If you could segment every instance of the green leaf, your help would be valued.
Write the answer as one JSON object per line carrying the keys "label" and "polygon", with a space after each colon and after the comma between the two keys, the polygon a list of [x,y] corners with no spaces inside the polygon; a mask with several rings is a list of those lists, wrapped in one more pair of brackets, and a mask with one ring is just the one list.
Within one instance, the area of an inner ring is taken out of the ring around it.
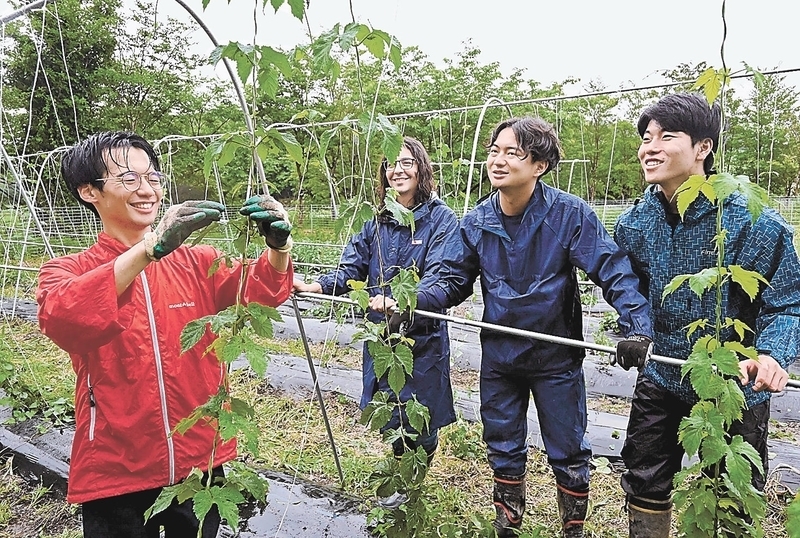
{"label": "green leaf", "polygon": [[378,378],[382,378],[390,367],[394,364],[394,355],[390,346],[377,342],[368,342],[367,345],[368,350],[373,359],[373,366],[375,374]]}
{"label": "green leaf", "polygon": [[769,286],[768,281],[761,275],[757,272],[745,269],[738,265],[731,265],[727,268],[730,270],[731,278],[735,283],[739,284],[742,289],[749,296],[751,300],[754,300],[760,290],[759,282]]}
{"label": "green leaf", "polygon": [[219,347],[217,348],[217,352],[219,360],[227,364],[231,364],[243,353],[245,348],[243,335],[238,334],[236,335],[232,335],[226,339],[219,339]]}
{"label": "green leaf", "polygon": [[798,493],[786,509],[786,529],[789,538],[800,538],[800,493]]}
{"label": "green leaf", "polygon": [[723,431],[723,418],[717,411],[713,403],[708,401],[700,401],[693,406],[689,416],[682,419],[679,428],[679,439],[683,446],[687,454],[691,457],[698,453],[699,449],[704,438],[710,434]]}
{"label": "green leaf", "polygon": [[387,378],[390,390],[396,395],[399,395],[406,382],[406,373],[401,363],[397,362],[392,362],[389,367]]}
{"label": "green leaf", "polygon": [[697,320],[687,325],[685,328],[687,331],[687,339],[691,337],[693,333],[698,330],[705,329],[709,324],[709,319],[703,319]]}
{"label": "green leaf", "polygon": [[662,301],[665,300],[668,295],[672,293],[680,287],[683,283],[689,279],[692,275],[685,274],[675,276],[665,287],[662,293]]}
{"label": "green leaf", "polygon": [[[711,359],[717,370],[721,374],[731,376],[738,376],[739,372],[739,358],[734,347],[737,343],[724,343],[723,347],[719,347],[713,350],[711,354]],[[744,346],[738,345],[743,349]]]}
{"label": "green leaf", "polygon": [[256,334],[262,337],[271,339],[273,336],[273,322],[283,322],[281,314],[277,309],[257,303],[253,302],[247,305],[247,310],[250,316],[250,322],[253,329]]}
{"label": "green leaf", "polygon": [[396,199],[398,195],[397,191],[392,188],[387,189],[384,201],[386,209],[390,211],[394,218],[402,225],[409,226],[411,229],[413,235],[415,228],[414,212],[400,204]]}
{"label": "green leaf", "polygon": [[349,298],[357,303],[362,310],[366,311],[369,306],[369,293],[366,289],[366,281],[356,281],[351,279],[347,281],[347,285],[354,291],[348,293]]}
{"label": "green leaf", "polygon": [[730,81],[730,74],[728,70],[722,69],[716,70],[712,68],[705,70],[694,84],[694,89],[702,89],[705,95],[707,101],[711,104],[718,98],[723,86],[729,85]]}
{"label": "green leaf", "polygon": [[357,38],[357,35],[363,25],[355,22],[351,22],[346,25],[339,37],[339,45],[343,52],[347,52],[353,45]]}
{"label": "green leaf", "polygon": [[379,35],[374,32],[370,32],[361,42],[374,57],[380,61],[383,61],[385,56],[384,50],[385,42]]}
{"label": "green leaf", "polygon": [[228,463],[229,470],[226,474],[226,479],[227,483],[235,487],[240,491],[248,492],[255,500],[265,503],[269,489],[269,484],[267,479],[262,477],[256,472],[245,464],[235,460]]}
{"label": "green leaf", "polygon": [[219,138],[210,142],[204,154],[204,162],[203,171],[205,179],[207,180],[211,177],[211,173],[215,162],[224,147],[225,142],[223,138]]}
{"label": "green leaf", "polygon": [[359,420],[360,424],[368,426],[373,430],[378,430],[384,427],[392,417],[394,406],[388,403],[388,396],[385,392],[379,391],[375,394],[372,400],[363,411]]}
{"label": "green leaf", "polygon": [[393,298],[397,301],[399,310],[404,311],[409,310],[412,312],[417,308],[417,295],[419,279],[416,268],[413,267],[409,269],[402,269],[394,276],[390,282],[390,286]]}
{"label": "green leaf", "polygon": [[230,409],[232,413],[248,418],[252,418],[255,414],[255,409],[251,404],[244,400],[234,397],[230,397]]}
{"label": "green leaf", "polygon": [[172,503],[177,494],[174,487],[164,487],[161,491],[151,507],[147,509],[144,514],[145,523],[153,516],[166,510]]}
{"label": "green leaf", "polygon": [[[731,341],[723,343],[723,347],[732,351],[749,359],[757,360],[758,356],[758,351],[754,348],[745,346],[739,342]],[[723,373],[734,376],[738,375],[738,358],[737,356],[736,372],[730,372],[724,371]]]}
{"label": "green leaf", "polygon": [[727,443],[725,441],[724,435],[708,435],[703,440],[701,444],[700,452],[702,456],[704,464],[707,467],[715,464],[721,460],[726,454],[729,448]]}
{"label": "green leaf", "polygon": [[258,71],[257,80],[259,88],[271,99],[275,98],[279,89],[279,80],[278,73],[275,69],[268,65],[260,68]]}
{"label": "green leaf", "polygon": [[299,20],[303,20],[305,12],[305,0],[287,0],[291,8],[292,15]]}
{"label": "green leaf", "polygon": [[243,350],[247,360],[254,373],[261,377],[265,376],[268,364],[268,356],[265,348],[253,341],[248,333],[240,333],[243,338]]}
{"label": "green leaf", "polygon": [[406,374],[410,376],[413,372],[413,364],[414,360],[412,351],[410,347],[403,345],[398,345],[394,347],[394,353],[396,362],[400,364]]}
{"label": "green leaf", "polygon": [[427,407],[420,403],[415,396],[413,398],[405,403],[406,407],[406,413],[411,427],[418,432],[423,432],[428,428],[430,419],[430,413]]}
{"label": "green leaf", "polygon": [[704,269],[697,273],[689,277],[689,287],[698,297],[702,297],[703,293],[715,286],[719,281],[720,285],[727,275],[727,268],[712,267]]}
{"label": "green leaf", "polygon": [[751,182],[746,176],[736,176],[739,186],[739,192],[746,197],[748,210],[751,216],[751,220],[754,224],[758,219],[765,208],[769,206],[769,195],[765,189],[759,185]]}
{"label": "green leaf", "polygon": [[695,201],[700,194],[702,190],[706,185],[706,177],[699,175],[691,175],[676,191],[675,196],[677,196],[677,208],[682,220],[690,204]]}
{"label": "green leaf", "polygon": [[293,134],[288,131],[279,131],[275,129],[269,129],[266,134],[274,140],[282,144],[290,158],[299,164],[303,164],[305,159],[302,147]]}
{"label": "green leaf", "polygon": [[237,73],[242,83],[246,83],[254,67],[253,55],[255,48],[251,45],[246,45],[236,42],[231,42],[224,46],[220,56],[235,61]]}
{"label": "green leaf", "polygon": [[739,189],[739,183],[734,176],[728,173],[720,173],[709,176],[708,181],[712,187],[718,200],[723,201]]}
{"label": "green leaf", "polygon": [[729,327],[733,327],[739,339],[743,340],[746,332],[754,332],[747,324],[742,321],[737,319],[733,319],[726,317],[723,325],[725,328]]}
{"label": "green leaf", "polygon": [[260,66],[264,67],[267,64],[275,66],[280,71],[282,75],[288,79],[292,78],[293,71],[288,56],[284,53],[268,46],[262,46],[257,48],[260,53]]}
{"label": "green leaf", "polygon": [[390,46],[389,55],[390,60],[394,66],[396,72],[399,72],[401,66],[402,60],[402,51],[400,45],[395,39]]}
{"label": "green leaf", "polygon": [[238,253],[243,256],[246,251],[248,236],[246,229],[242,229],[238,235],[234,240],[232,245],[234,249]]}
{"label": "green leaf", "polygon": [[222,518],[234,529],[238,528],[239,515],[238,510],[238,504],[244,503],[245,499],[237,489],[232,487],[225,487],[213,486],[197,493],[194,497],[194,513],[201,522],[213,505],[216,505]]}
{"label": "green leaf", "polygon": [[745,402],[743,393],[735,379],[730,378],[726,380],[725,390],[720,394],[717,406],[718,411],[724,418],[727,424],[731,424],[737,420],[741,420],[742,416],[742,412]]}
{"label": "green leaf", "polygon": [[196,345],[204,335],[206,331],[206,326],[209,322],[211,316],[206,316],[204,317],[187,323],[182,330],[180,335],[181,351],[181,355]]}

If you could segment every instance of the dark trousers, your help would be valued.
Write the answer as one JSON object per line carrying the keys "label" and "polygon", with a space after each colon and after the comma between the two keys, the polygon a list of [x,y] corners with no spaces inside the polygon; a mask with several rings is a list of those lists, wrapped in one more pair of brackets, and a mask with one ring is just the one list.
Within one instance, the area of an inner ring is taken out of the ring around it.
{"label": "dark trousers", "polygon": [[[692,406],[639,373],[632,403],[626,439],[621,454],[627,470],[621,478],[622,489],[629,495],[658,500],[669,500],[673,487],[673,477],[681,468],[684,451],[678,440],[678,430],[681,420],[690,414]],[[768,401],[743,411],[743,419],[732,424],[729,430],[730,435],[741,435],[760,455],[764,469],[753,469],[752,483],[758,490],[763,491],[768,464],[767,439],[770,408]]]}
{"label": "dark trousers", "polygon": [[[160,527],[164,527],[164,538],[198,538],[199,521],[194,513],[191,499],[179,504],[175,498],[168,508],[154,516],[145,525],[144,512],[151,507],[163,488],[156,488],[149,490],[89,501],[82,504],[83,533],[84,538],[159,538]],[[202,538],[215,538],[220,524],[220,516],[215,505],[204,518]],[[213,470],[213,476],[223,476],[223,471],[220,466]]]}
{"label": "dark trousers", "polygon": [[487,361],[482,363],[480,380],[481,414],[489,463],[495,475],[520,476],[526,473],[528,442],[527,416],[531,395],[536,407],[542,440],[557,483],[571,492],[588,492],[590,478],[589,461],[591,457],[591,446],[585,436],[587,421],[585,383],[581,362],[575,361],[567,371],[541,373],[527,365],[516,368],[495,367]]}

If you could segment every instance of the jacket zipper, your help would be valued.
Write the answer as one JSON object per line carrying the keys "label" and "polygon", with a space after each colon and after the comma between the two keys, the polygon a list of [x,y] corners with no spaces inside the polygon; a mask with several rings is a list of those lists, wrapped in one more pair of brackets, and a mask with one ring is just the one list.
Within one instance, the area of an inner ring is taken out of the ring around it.
{"label": "jacket zipper", "polygon": [[96,420],[96,401],[94,396],[93,389],[91,382],[91,378],[90,373],[87,377],[88,395],[89,398],[90,414],[89,441],[94,441],[94,437]]}
{"label": "jacket zipper", "polygon": [[169,471],[169,485],[175,484],[175,462],[173,438],[172,439],[169,423],[162,363],[157,337],[156,327],[152,305],[152,302],[146,275],[143,270],[141,274],[148,318],[151,331],[152,342],[159,389],[164,430],[168,449]]}

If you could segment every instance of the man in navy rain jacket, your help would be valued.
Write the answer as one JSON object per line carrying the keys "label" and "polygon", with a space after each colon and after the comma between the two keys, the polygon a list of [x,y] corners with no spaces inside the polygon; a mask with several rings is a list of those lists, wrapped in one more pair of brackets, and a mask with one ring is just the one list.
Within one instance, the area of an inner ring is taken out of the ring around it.
{"label": "man in navy rain jacket", "polygon": [[[371,296],[367,319],[375,323],[383,321],[395,306],[388,283],[402,268],[416,267],[420,278],[418,285],[417,309],[442,313],[450,301],[440,280],[443,259],[455,259],[459,252],[458,221],[453,211],[433,193],[433,171],[429,156],[419,141],[406,137],[400,154],[395,163],[383,162],[380,171],[379,199],[383,200],[388,187],[398,191],[397,201],[414,212],[415,230],[398,222],[384,208],[377,217],[365,223],[361,231],[353,236],[343,252],[338,268],[310,284],[295,281],[294,290],[337,295],[349,292],[348,280],[367,281],[367,288]],[[419,434],[415,439],[400,439],[393,444],[394,453],[398,458],[407,449],[423,447],[431,459],[438,445],[438,429],[455,421],[452,387],[450,381],[450,348],[446,322],[415,315],[405,335],[415,341],[412,350],[414,361],[412,377],[408,377],[399,397],[403,403],[415,396],[430,412],[429,431],[415,432],[404,419],[404,429]],[[363,410],[379,390],[391,393],[387,379],[376,377],[373,360],[365,343],[363,353],[363,391],[360,405]],[[402,491],[380,502],[385,508],[395,508],[408,499]],[[395,411],[395,415],[386,428],[400,427],[399,413]]]}
{"label": "man in navy rain jacket", "polygon": [[[588,205],[579,198],[549,186],[538,180],[560,161],[560,145],[553,127],[537,117],[513,118],[499,124],[491,135],[487,167],[492,186],[497,190],[461,219],[462,252],[446,272],[448,284],[456,290],[457,301],[469,296],[479,274],[484,298],[484,322],[582,340],[582,316],[576,267],[586,272],[587,276],[602,288],[605,299],[618,311],[620,328],[629,338],[619,343],[617,354],[643,359],[650,349],[651,326],[647,301],[638,291],[639,283],[624,252],[616,245]],[[516,536],[525,508],[525,480],[527,453],[527,412],[531,392],[537,409],[542,437],[556,479],[558,503],[564,537],[582,537],[588,501],[590,446],[585,437],[587,418],[582,348],[570,347],[485,330],[481,332],[482,360],[480,377],[481,413],[489,462],[494,472],[494,502],[497,514],[494,524],[499,536]]]}

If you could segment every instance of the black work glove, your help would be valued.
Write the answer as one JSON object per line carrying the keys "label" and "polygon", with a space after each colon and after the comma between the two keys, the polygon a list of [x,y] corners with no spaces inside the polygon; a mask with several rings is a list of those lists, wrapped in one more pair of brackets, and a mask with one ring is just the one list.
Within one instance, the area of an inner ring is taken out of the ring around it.
{"label": "black work glove", "polygon": [[405,336],[410,318],[408,310],[401,312],[394,310],[389,319],[387,328],[389,335],[395,334],[396,333]]}
{"label": "black work glove", "polygon": [[637,369],[641,369],[652,354],[653,344],[652,340],[648,337],[640,335],[633,335],[619,342],[616,347],[616,357],[615,362],[620,365],[623,369],[628,370],[632,367],[636,367]]}
{"label": "black work glove", "polygon": [[256,222],[259,232],[265,239],[268,246],[277,251],[286,252],[290,251],[293,243],[290,236],[292,228],[288,218],[288,214],[282,204],[269,195],[256,195],[245,201],[243,207],[239,210],[240,214],[245,215]]}
{"label": "black work glove", "polygon": [[203,228],[215,221],[219,221],[225,210],[222,204],[211,201],[187,201],[169,207],[153,232],[149,232],[145,237],[145,248],[148,256],[154,260],[158,260],[175,250],[179,246],[195,231]]}

